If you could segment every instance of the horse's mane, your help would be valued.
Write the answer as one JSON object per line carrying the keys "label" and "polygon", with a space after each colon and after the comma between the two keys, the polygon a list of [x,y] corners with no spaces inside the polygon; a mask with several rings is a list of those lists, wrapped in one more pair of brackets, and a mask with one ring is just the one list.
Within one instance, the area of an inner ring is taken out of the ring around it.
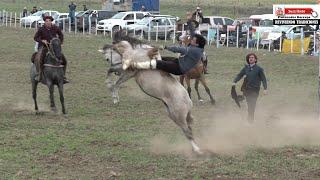
{"label": "horse's mane", "polygon": [[103,50],[112,49],[113,47],[113,45],[107,44],[105,44],[103,48]]}
{"label": "horse's mane", "polygon": [[113,38],[113,43],[117,43],[121,41],[127,41],[133,46],[131,47],[136,47],[137,45],[148,44],[148,43],[136,38],[132,37],[131,37],[127,35],[126,34],[124,30],[120,30],[116,32],[115,31]]}

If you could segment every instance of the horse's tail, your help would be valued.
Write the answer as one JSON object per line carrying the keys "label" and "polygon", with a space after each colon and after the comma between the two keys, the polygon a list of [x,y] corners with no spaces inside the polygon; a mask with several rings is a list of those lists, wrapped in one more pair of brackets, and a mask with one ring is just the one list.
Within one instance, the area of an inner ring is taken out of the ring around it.
{"label": "horse's tail", "polygon": [[192,124],[194,119],[192,115],[191,116],[191,111],[189,111],[187,115],[187,118],[186,119],[188,124]]}

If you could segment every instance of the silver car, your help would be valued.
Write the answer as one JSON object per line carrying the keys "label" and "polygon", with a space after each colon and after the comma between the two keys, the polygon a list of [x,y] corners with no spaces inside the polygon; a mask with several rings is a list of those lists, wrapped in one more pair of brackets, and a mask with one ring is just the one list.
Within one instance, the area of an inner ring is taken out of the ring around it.
{"label": "silver car", "polygon": [[165,36],[167,39],[171,39],[175,38],[174,35],[174,31],[176,27],[176,22],[177,18],[172,16],[149,16],[144,18],[137,22],[137,23],[126,26],[127,29],[129,33],[134,33],[137,35],[143,35],[145,39],[149,37],[149,34],[152,39],[155,39],[157,35],[159,39],[165,39]]}

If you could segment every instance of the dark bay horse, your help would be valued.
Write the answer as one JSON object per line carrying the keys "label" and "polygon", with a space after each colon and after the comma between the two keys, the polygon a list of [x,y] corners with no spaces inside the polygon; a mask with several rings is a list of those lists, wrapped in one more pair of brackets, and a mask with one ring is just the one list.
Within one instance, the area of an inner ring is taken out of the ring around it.
{"label": "dark bay horse", "polygon": [[[51,110],[55,112],[57,111],[54,100],[54,85],[57,85],[59,92],[60,96],[60,100],[62,108],[62,113],[66,115],[66,111],[64,103],[63,87],[64,83],[64,72],[62,63],[60,59],[62,58],[61,45],[59,38],[53,38],[47,47],[48,51],[44,59],[43,70],[43,77],[41,83],[45,84],[48,87],[50,95],[50,104]],[[36,112],[38,112],[37,97],[37,88],[39,81],[36,81],[35,78],[37,75],[36,65],[33,63],[31,67],[30,74],[31,81],[32,85],[32,93]],[[35,62],[39,59],[34,59]]]}
{"label": "dark bay horse", "polygon": [[[199,82],[202,84],[206,91],[209,96],[211,104],[215,105],[215,101],[211,93],[206,81],[205,74],[205,67],[203,62],[207,61],[203,59],[200,60],[198,64],[194,68],[190,70],[185,74],[180,76],[180,82],[183,86],[184,84],[184,79],[186,82],[187,86],[187,90],[189,94],[190,98],[191,96],[191,79],[195,79],[195,89],[197,93],[198,99],[201,102],[203,102],[203,100],[200,95],[198,88],[199,86]],[[182,45],[189,45],[191,40],[190,37],[184,37],[181,42]],[[205,52],[202,58],[207,58]]]}
{"label": "dark bay horse", "polygon": [[200,61],[194,68],[190,70],[185,74],[180,76],[180,82],[183,86],[184,84],[184,79],[186,82],[187,86],[187,90],[190,97],[191,97],[191,79],[195,79],[195,89],[197,93],[198,99],[201,102],[203,102],[203,100],[200,95],[198,88],[199,87],[199,83],[200,81],[206,91],[209,96],[211,104],[215,105],[215,101],[212,95],[211,94],[210,90],[208,87],[204,73],[204,66],[202,62]]}
{"label": "dark bay horse", "polygon": [[[146,45],[136,46],[134,50],[131,45],[126,41],[120,41],[112,46],[107,44],[102,51],[105,57],[111,64],[109,71],[108,69],[107,82],[109,87],[112,91],[114,97],[118,96],[119,85],[124,82],[131,78],[135,78],[136,82],[143,92],[150,96],[155,98],[163,102],[167,110],[169,118],[173,120],[182,130],[187,139],[189,140],[192,146],[192,150],[200,154],[202,153],[199,147],[194,140],[191,125],[193,118],[191,114],[192,102],[187,92],[183,86],[170,74],[159,70],[131,70],[133,69],[122,70],[122,55],[120,52],[130,53],[134,54],[134,61],[144,61],[149,58],[150,46]],[[113,83],[108,80],[108,76],[114,72],[120,76],[116,83]],[[114,102],[118,102],[118,100],[114,98]]]}

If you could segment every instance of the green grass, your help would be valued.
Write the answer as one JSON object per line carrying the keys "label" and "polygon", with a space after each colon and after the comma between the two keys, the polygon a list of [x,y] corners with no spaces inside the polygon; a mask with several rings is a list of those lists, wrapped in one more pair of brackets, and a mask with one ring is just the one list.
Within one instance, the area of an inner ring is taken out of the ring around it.
{"label": "green grass", "polygon": [[[195,119],[194,130],[201,147],[218,154],[205,157],[197,157],[191,154],[191,148],[178,127],[168,118],[162,103],[142,93],[133,80],[126,83],[120,91],[121,101],[120,105],[113,105],[111,96],[104,83],[107,64],[96,50],[100,48],[106,43],[110,43],[110,39],[99,36],[86,36],[67,34],[63,50],[69,61],[68,76],[72,83],[65,86],[65,99],[68,116],[50,113],[47,88],[41,84],[38,90],[38,103],[43,115],[34,115],[29,76],[30,58],[33,51],[33,30],[1,27],[0,48],[1,59],[0,68],[0,140],[0,179],[27,179],[46,178],[78,179],[107,178],[113,177],[124,179],[200,179],[226,178],[261,179],[319,179],[320,155],[317,126],[312,124],[316,115],[317,95],[317,58],[297,55],[286,55],[262,50],[258,51],[259,63],[266,71],[269,84],[269,95],[259,98],[257,113],[257,126],[244,128],[246,108],[239,111],[230,98],[229,90],[232,79],[244,64],[244,57],[249,51],[245,49],[229,48],[208,48],[210,73],[207,77],[210,89],[214,92],[217,102],[217,106],[211,106],[208,101],[203,105],[198,105],[194,93],[192,98],[196,104],[193,110]],[[56,91],[56,105],[60,111],[60,105]],[[201,86],[201,93],[207,99]],[[276,124],[282,121],[286,124]]]}

